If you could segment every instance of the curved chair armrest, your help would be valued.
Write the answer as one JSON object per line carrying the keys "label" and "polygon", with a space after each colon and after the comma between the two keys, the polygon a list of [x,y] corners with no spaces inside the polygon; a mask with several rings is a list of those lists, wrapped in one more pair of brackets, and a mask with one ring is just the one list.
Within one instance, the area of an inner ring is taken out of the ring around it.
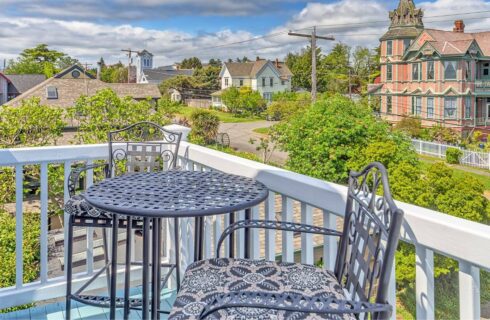
{"label": "curved chair armrest", "polygon": [[366,313],[377,314],[376,319],[389,317],[392,311],[392,307],[387,303],[373,303],[321,297],[306,297],[302,295],[293,293],[254,292],[231,292],[224,294],[216,294],[201,312],[199,319],[203,319],[208,316],[219,310],[230,308],[238,308],[242,307],[251,308],[261,308],[279,310],[293,312],[327,314],[359,314]]}
{"label": "curved chair armrest", "polygon": [[101,167],[104,167],[106,176],[108,176],[108,166],[107,162],[102,164],[98,164],[86,165],[71,170],[68,180],[68,189],[70,197],[74,195],[75,195],[76,190],[76,186],[82,173],[89,170]]}
{"label": "curved chair armrest", "polygon": [[310,225],[296,223],[290,222],[274,221],[270,220],[242,220],[229,225],[223,232],[218,242],[217,249],[217,258],[219,258],[219,254],[222,242],[231,234],[237,230],[247,228],[270,229],[276,230],[291,231],[295,232],[316,234],[336,236],[342,236],[342,233],[338,231]]}

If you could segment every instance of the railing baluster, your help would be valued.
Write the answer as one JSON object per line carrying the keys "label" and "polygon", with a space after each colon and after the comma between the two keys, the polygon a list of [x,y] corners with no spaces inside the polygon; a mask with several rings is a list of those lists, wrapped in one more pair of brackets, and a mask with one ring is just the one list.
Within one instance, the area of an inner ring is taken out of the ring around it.
{"label": "railing baluster", "polygon": [[[282,231],[282,261],[287,262],[294,262],[294,250],[293,233],[288,231]],[[282,195],[282,221],[286,221],[291,222],[293,221],[293,203],[292,199],[288,198],[289,197]]]}
{"label": "railing baluster", "polygon": [[396,263],[394,262],[392,267],[389,284],[388,289],[388,302],[392,307],[392,313],[390,318],[391,320],[395,320],[397,319],[396,314],[396,280],[395,265]]}
{"label": "railing baluster", "polygon": [[480,269],[465,261],[459,261],[459,297],[460,319],[480,319]]}
{"label": "railing baluster", "polygon": [[[333,271],[335,267],[338,243],[338,237],[332,236],[324,236],[323,257],[324,264],[324,268],[328,269]],[[336,215],[325,210],[323,210],[323,223],[324,227],[333,230],[337,230],[337,217]]]}
{"label": "railing baluster", "polygon": [[[241,229],[236,232],[235,231],[236,237],[235,236],[236,242],[236,257],[240,258],[244,258],[245,254],[244,255],[245,238],[244,231],[245,230]],[[242,210],[237,213],[237,221],[241,221],[245,220],[245,212]]]}
{"label": "railing baluster", "polygon": [[213,218],[216,218],[214,217],[205,217],[204,220],[204,232],[203,230],[204,248],[203,257],[206,258],[211,258],[213,249],[212,248],[212,238],[213,222]]}
{"label": "railing baluster", "polygon": [[[266,260],[273,261],[275,260],[276,252],[276,240],[275,242],[276,232],[273,230],[265,230],[265,256]],[[267,220],[276,221],[275,204],[275,192],[269,192],[269,196],[265,203],[265,219]]]}
{"label": "railing baluster", "polygon": [[[223,257],[230,257],[230,243],[229,239],[228,239],[224,241],[223,246],[224,250]],[[223,230],[225,230],[230,224],[230,215],[234,213],[229,213],[231,214],[225,214],[223,220]],[[220,233],[219,235],[217,235],[218,240],[221,235]]]}
{"label": "railing baluster", "polygon": [[[86,242],[87,260],[87,273],[92,275],[93,271],[93,265],[94,261],[93,256],[93,227],[88,227],[87,230]],[[88,170],[86,174],[86,188],[90,187],[93,183],[93,170]],[[88,160],[87,165],[92,165],[94,161],[89,161]]]}
{"label": "railing baluster", "polygon": [[[215,250],[211,253],[213,257],[215,256],[217,248],[219,238],[222,232],[222,215],[218,215],[214,217],[213,235],[214,245]],[[224,257],[223,256],[223,248],[221,248],[220,256]]]}
{"label": "railing baluster", "polygon": [[15,165],[15,174],[16,196],[16,287],[20,289],[23,285],[23,176],[23,165]]}
{"label": "railing baluster", "polygon": [[434,289],[434,258],[433,251],[419,245],[416,245],[416,311],[417,319],[435,319]]}
{"label": "railing baluster", "polygon": [[[313,249],[313,239],[312,234],[301,233],[301,262],[305,264],[314,264]],[[301,201],[301,223],[303,224],[312,225],[313,223],[312,211],[312,207]]]}
{"label": "railing baluster", "polygon": [[[71,161],[65,161],[64,164],[64,203],[66,203],[69,199],[69,194],[68,185],[69,175],[71,171]],[[68,224],[69,216],[67,212],[65,210],[64,215],[63,225],[64,229],[64,265],[68,266],[67,260],[68,256],[66,254],[66,248],[68,248]],[[64,275],[66,279],[66,277],[68,268],[66,267],[64,269]]]}
{"label": "railing baluster", "polygon": [[[260,247],[259,234],[259,230],[257,229],[250,229],[250,242],[251,240],[250,247],[252,252],[250,258],[253,259],[259,259],[260,255]],[[259,218],[259,208],[260,207],[256,206],[252,208],[251,217],[252,220],[258,220]]]}
{"label": "railing baluster", "polygon": [[40,200],[41,204],[40,227],[40,273],[41,283],[46,283],[47,279],[48,271],[48,164],[45,162],[41,163],[40,182]]}

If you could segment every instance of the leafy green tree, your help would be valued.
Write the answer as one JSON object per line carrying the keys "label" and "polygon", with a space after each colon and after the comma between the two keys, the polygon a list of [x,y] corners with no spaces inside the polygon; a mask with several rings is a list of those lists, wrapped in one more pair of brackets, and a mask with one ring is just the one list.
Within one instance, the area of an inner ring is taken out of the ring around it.
{"label": "leafy green tree", "polygon": [[222,61],[219,59],[217,59],[211,58],[208,63],[209,66],[218,67],[222,68],[221,67],[222,65]]}
{"label": "leafy green tree", "polygon": [[264,100],[258,92],[252,90],[248,87],[235,88],[237,87],[231,87],[223,90],[221,97],[223,102],[231,113],[238,115],[259,115],[265,108],[266,104]]}
{"label": "leafy green tree", "polygon": [[[294,171],[330,181],[337,182],[346,182],[349,170],[353,164],[359,165],[372,159],[384,160],[374,155],[364,154],[363,161],[359,160],[359,153],[374,143],[386,143],[393,147],[392,142],[397,144],[404,140],[398,150],[387,152],[389,153],[404,152],[398,157],[413,160],[415,156],[413,150],[407,147],[409,142],[405,142],[403,136],[391,135],[388,123],[378,121],[367,106],[355,103],[349,99],[336,95],[329,99],[321,100],[303,112],[285,122],[280,123],[275,129],[276,138],[282,149],[288,153],[287,167]],[[377,145],[372,145],[369,150],[374,150]],[[386,160],[389,156],[383,155]]]}
{"label": "leafy green tree", "polygon": [[107,132],[117,128],[121,128],[140,121],[152,121],[162,126],[170,122],[167,111],[163,108],[154,108],[150,101],[135,101],[130,96],[121,98],[111,89],[105,89],[98,91],[94,96],[82,96],[76,100],[74,107],[69,110],[71,117],[79,123],[79,128],[76,137],[81,143],[99,143],[107,141]]}
{"label": "leafy green tree", "polygon": [[281,92],[273,95],[272,103],[267,106],[266,112],[268,117],[276,120],[280,120],[287,119],[302,111],[310,106],[311,102],[311,97],[309,93],[285,92]]}
{"label": "leafy green tree", "polygon": [[9,148],[19,146],[42,146],[56,143],[56,139],[61,137],[64,124],[62,119],[63,113],[62,109],[41,105],[39,97],[28,99],[24,99],[19,107],[14,107],[6,106],[0,109],[0,147],[5,148]]}
{"label": "leafy green tree", "polygon": [[218,116],[207,110],[203,109],[197,109],[191,113],[190,119],[192,123],[192,129],[189,136],[190,140],[195,143],[200,144],[209,144],[214,142],[218,133],[220,121]]}
{"label": "leafy green tree", "polygon": [[46,77],[51,77],[56,73],[69,66],[78,62],[78,60],[72,58],[61,52],[54,50],[50,50],[46,44],[40,44],[35,47],[26,49],[22,52],[17,60],[10,60],[5,71],[6,74],[45,74]]}
{"label": "leafy green tree", "polygon": [[395,125],[394,129],[398,131],[402,132],[413,138],[420,138],[425,135],[424,130],[422,126],[422,122],[420,118],[416,117],[404,117]]}
{"label": "leafy green tree", "polygon": [[105,82],[112,83],[127,83],[128,79],[128,69],[119,60],[119,62],[115,64],[110,66],[106,66],[104,62],[101,66],[101,80]]}
{"label": "leafy green tree", "polygon": [[190,57],[192,58],[187,58],[183,59],[180,65],[180,68],[183,69],[197,69],[202,68],[202,64],[199,58],[195,57]]}
{"label": "leafy green tree", "polygon": [[219,90],[221,86],[219,75],[221,70],[221,66],[222,65],[218,66],[209,65],[204,67],[194,70],[193,74],[193,78],[196,80],[197,88],[201,89],[210,90]]}

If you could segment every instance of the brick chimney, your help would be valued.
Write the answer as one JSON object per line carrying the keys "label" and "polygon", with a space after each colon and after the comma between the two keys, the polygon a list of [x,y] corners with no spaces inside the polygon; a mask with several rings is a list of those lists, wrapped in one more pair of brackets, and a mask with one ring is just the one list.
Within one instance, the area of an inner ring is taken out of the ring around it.
{"label": "brick chimney", "polygon": [[257,61],[261,60],[259,56],[256,56],[256,61]]}
{"label": "brick chimney", "polygon": [[453,32],[462,33],[464,33],[465,29],[465,25],[463,20],[456,20],[454,24]]}

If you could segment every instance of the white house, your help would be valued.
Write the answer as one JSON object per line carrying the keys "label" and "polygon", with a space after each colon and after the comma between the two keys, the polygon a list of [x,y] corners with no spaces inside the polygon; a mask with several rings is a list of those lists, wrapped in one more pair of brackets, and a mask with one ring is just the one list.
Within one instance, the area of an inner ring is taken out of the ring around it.
{"label": "white house", "polygon": [[273,93],[291,91],[291,83],[292,73],[284,62],[279,62],[276,58],[275,62],[263,59],[258,59],[253,62],[230,62],[224,63],[220,73],[221,85],[221,90],[212,94],[213,106],[219,108],[223,107],[220,96],[222,91],[230,87],[242,87],[246,86],[260,93],[265,100],[271,101]]}

